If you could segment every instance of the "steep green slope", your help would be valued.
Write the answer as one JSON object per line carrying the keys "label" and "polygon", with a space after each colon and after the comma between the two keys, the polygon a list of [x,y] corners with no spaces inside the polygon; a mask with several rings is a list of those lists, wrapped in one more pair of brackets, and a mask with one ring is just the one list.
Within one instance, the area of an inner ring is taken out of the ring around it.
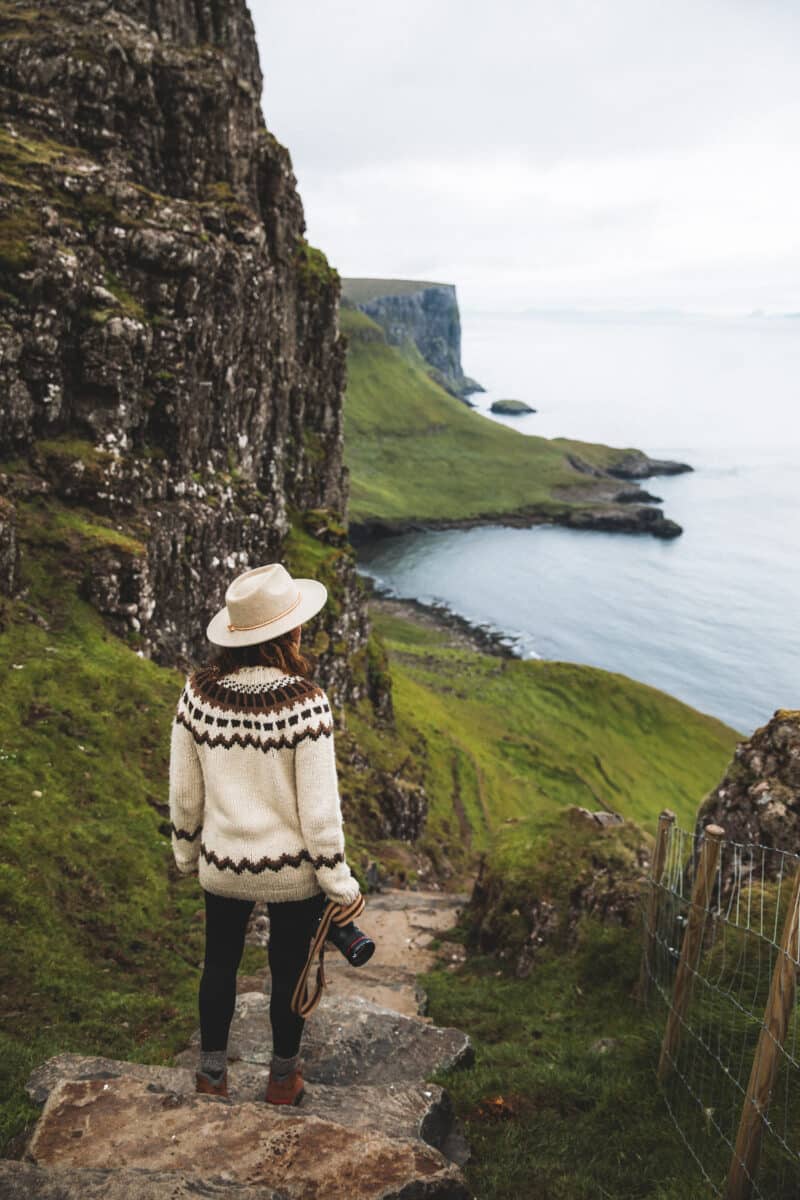
{"label": "steep green slope", "polygon": [[425,780],[433,801],[424,842],[433,857],[440,846],[465,856],[485,848],[492,833],[508,818],[555,814],[571,803],[591,809],[609,808],[654,830],[658,811],[669,806],[685,824],[692,825],[699,802],[722,774],[739,735],[732,728],[654,688],[620,674],[572,663],[507,659],[448,647],[446,635],[403,619],[376,613],[373,622],[388,648],[396,716],[403,741],[414,741],[414,729],[423,731]]}
{"label": "steep green slope", "polygon": [[[184,674],[139,657],[134,646],[111,633],[95,609],[80,597],[97,556],[116,546],[134,555],[143,551],[135,528],[31,492],[17,502],[22,574],[20,596],[0,601],[0,665],[5,683],[0,700],[0,1021],[0,1154],[14,1149],[13,1141],[39,1114],[23,1090],[31,1069],[56,1053],[71,1051],[156,1063],[167,1061],[184,1046],[196,1022],[198,985],[203,953],[202,895],[195,878],[184,879],[175,872],[169,841],[167,780],[170,724]],[[342,553],[298,529],[286,554],[335,587],[337,563]],[[348,837],[348,859],[358,875],[361,862],[359,833],[365,817]],[[342,735],[342,791],[349,798],[348,740]],[[243,970],[263,965],[264,951],[247,950]],[[3,469],[17,476],[24,491],[27,466],[7,461]],[[348,818],[356,806],[346,800]]]}
{"label": "steep green slope", "polygon": [[42,501],[20,506],[24,592],[4,610],[0,657],[5,684],[0,697],[2,788],[0,803],[0,910],[3,926],[0,954],[0,1004],[5,1032],[0,1037],[1,1082],[0,1144],[36,1113],[21,1089],[28,1071],[51,1054],[72,1049],[156,1062],[178,1048],[192,1026],[197,962],[202,955],[201,926],[191,921],[200,901],[195,891],[180,886],[168,867],[170,852],[165,830],[166,770],[170,719],[182,676],[146,661],[106,630],[98,614],[76,595],[80,564],[90,567],[93,550],[123,536],[109,523]]}
{"label": "steep green slope", "polygon": [[402,351],[387,344],[378,325],[357,309],[341,308],[341,327],[348,337],[348,379],[345,412],[345,457],[351,473],[350,517],[354,523],[456,520],[517,513],[536,519],[567,520],[573,511],[604,507],[620,485],[575,470],[564,457],[568,452],[604,471],[635,451],[559,438],[528,437],[484,417],[444,391],[430,378],[429,369],[413,346]]}
{"label": "steep green slope", "polygon": [[[166,821],[168,729],[183,673],[140,659],[134,647],[112,634],[79,593],[95,557],[116,543],[135,554],[137,531],[51,498],[31,496],[18,502],[24,592],[0,612],[0,658],[6,682],[0,699],[2,788],[0,800],[0,1011],[5,1031],[0,1038],[0,1146],[24,1128],[37,1115],[22,1088],[29,1071],[52,1054],[70,1050],[155,1062],[168,1060],[194,1027],[202,944],[201,897],[195,880],[178,878],[171,863]],[[651,826],[659,808],[668,803],[685,818],[719,775],[735,738],[731,730],[660,693],[613,674],[565,664],[526,663],[447,649],[443,638],[404,620],[379,620],[391,659],[374,636],[357,656],[365,698],[343,718],[337,742],[350,863],[361,879],[370,857],[392,872],[413,858],[459,875],[474,870],[476,853],[507,816],[560,811],[569,802],[596,808],[603,801]],[[378,788],[395,778],[424,784],[430,804],[425,832],[413,846],[385,836]],[[292,568],[327,580],[335,604],[337,571],[348,545],[326,544],[311,532],[323,524],[324,512],[299,520],[285,552]],[[378,720],[368,696],[371,681],[392,674],[397,725]]]}

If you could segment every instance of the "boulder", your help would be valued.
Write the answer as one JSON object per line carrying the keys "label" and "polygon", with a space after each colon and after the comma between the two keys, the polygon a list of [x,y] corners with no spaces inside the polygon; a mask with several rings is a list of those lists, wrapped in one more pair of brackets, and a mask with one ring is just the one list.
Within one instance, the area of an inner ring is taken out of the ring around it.
{"label": "boulder", "polygon": [[[309,1085],[296,1112],[302,1115],[309,1114],[352,1128],[371,1129],[391,1136],[416,1137],[440,1149],[445,1146],[453,1125],[453,1111],[448,1093],[438,1085],[419,1082],[391,1083],[340,1087],[316,1083]],[[187,1096],[195,1094],[194,1065],[179,1068],[65,1053],[53,1057],[34,1070],[25,1087],[34,1103],[44,1104],[60,1082],[108,1081],[121,1078],[132,1079],[144,1084],[148,1090]],[[240,1061],[230,1063],[228,1072],[229,1098],[235,1102],[263,1101],[269,1068]]]}
{"label": "boulder", "polygon": [[[301,1054],[305,1066],[304,1079],[311,1085],[393,1084],[425,1081],[434,1071],[472,1065],[475,1050],[468,1035],[457,1029],[431,1025],[356,996],[342,998],[325,995],[307,1022],[304,1030]],[[229,1058],[233,1061],[268,1066],[272,1051],[269,1030],[269,995],[251,992],[239,994],[230,1033]],[[195,1031],[190,1048],[175,1057],[176,1065],[191,1067],[196,1063],[200,1031]]]}
{"label": "boulder", "polygon": [[206,1200],[281,1200],[286,1194],[280,1190],[238,1184],[224,1178],[224,1172],[201,1178],[174,1172],[139,1169],[41,1167],[30,1163],[13,1160],[0,1160],[0,1195],[5,1200],[167,1200],[197,1200],[200,1195]]}
{"label": "boulder", "polygon": [[154,1090],[140,1079],[121,1077],[107,1080],[61,1080],[51,1092],[27,1150],[27,1158],[37,1165],[64,1168],[107,1168],[111,1162],[118,1169],[175,1172],[182,1176],[220,1178],[224,1183],[257,1187],[282,1200],[305,1200],[309,1196],[325,1196],[327,1200],[439,1200],[468,1200],[469,1194],[457,1168],[438,1151],[413,1139],[391,1138],[374,1130],[344,1129],[334,1122],[250,1101],[236,1103],[229,1099]]}

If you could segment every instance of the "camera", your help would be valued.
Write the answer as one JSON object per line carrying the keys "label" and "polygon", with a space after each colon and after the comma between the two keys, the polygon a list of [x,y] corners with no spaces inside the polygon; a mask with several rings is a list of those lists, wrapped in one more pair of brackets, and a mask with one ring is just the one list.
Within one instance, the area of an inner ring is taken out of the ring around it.
{"label": "camera", "polygon": [[375,942],[359,928],[352,920],[351,922],[342,926],[331,923],[326,940],[336,946],[352,966],[361,966],[372,957],[375,949]]}

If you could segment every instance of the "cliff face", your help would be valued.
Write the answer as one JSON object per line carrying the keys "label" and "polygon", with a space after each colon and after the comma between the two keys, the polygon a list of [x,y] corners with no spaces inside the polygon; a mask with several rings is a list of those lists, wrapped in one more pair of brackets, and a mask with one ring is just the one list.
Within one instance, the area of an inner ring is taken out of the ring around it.
{"label": "cliff face", "polygon": [[341,665],[343,649],[354,653],[366,643],[366,615],[352,564],[328,518],[346,513],[346,474],[342,461],[342,404],[345,362],[337,321],[339,277],[304,239],[304,218],[288,153],[265,128],[260,106],[261,77],[252,22],[244,0],[60,0],[56,3],[0,5],[0,95],[5,131],[0,136],[0,390],[0,451],[5,464],[0,559],[6,591],[15,585],[14,510],[34,494],[52,496],[119,520],[141,544],[140,553],[111,543],[84,582],[85,592],[120,632],[134,633],[145,652],[166,663],[205,653],[205,620],[223,603],[225,585],[237,571],[282,556],[293,519],[306,510],[325,510],[317,524],[342,603],[319,619],[322,675],[342,699],[358,687]]}
{"label": "cliff face", "polygon": [[479,384],[465,376],[461,364],[461,326],[455,286],[446,284],[406,281],[387,281],[364,279],[344,279],[343,295],[381,326],[389,344],[399,346],[410,340],[432,369],[433,378],[453,394],[462,397],[482,389]]}

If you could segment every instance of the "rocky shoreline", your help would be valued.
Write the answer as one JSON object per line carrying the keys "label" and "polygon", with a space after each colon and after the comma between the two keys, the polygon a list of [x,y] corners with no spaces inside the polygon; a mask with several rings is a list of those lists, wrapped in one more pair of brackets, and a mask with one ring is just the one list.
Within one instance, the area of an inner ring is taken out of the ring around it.
{"label": "rocky shoreline", "polygon": [[569,452],[566,457],[573,468],[593,481],[587,489],[579,484],[559,489],[555,499],[565,502],[563,508],[533,506],[503,511],[489,511],[462,517],[397,518],[393,519],[375,517],[349,521],[349,537],[352,544],[358,546],[377,539],[428,530],[465,529],[492,524],[525,529],[543,524],[553,524],[576,529],[626,533],[645,533],[667,540],[683,533],[682,525],[664,516],[663,510],[652,506],[661,499],[637,486],[619,487],[618,480],[638,480],[657,475],[672,475],[693,471],[692,465],[671,460],[656,460],[637,450],[625,451],[612,467],[602,469]]}
{"label": "rocky shoreline", "polygon": [[409,518],[394,520],[379,518],[351,522],[349,526],[349,538],[354,547],[371,541],[407,533],[430,530],[467,529],[485,525],[501,525],[516,528],[527,528],[547,524],[560,525],[568,528],[627,533],[646,533],[666,539],[678,536],[683,532],[682,526],[663,515],[662,510],[643,505],[632,507],[630,498],[616,502],[629,507],[573,508],[555,512],[543,512],[537,509],[521,509],[508,512],[489,512],[461,518]]}
{"label": "rocky shoreline", "polygon": [[518,639],[494,629],[487,624],[474,624],[444,604],[427,604],[411,597],[398,597],[390,590],[376,583],[371,577],[361,575],[368,592],[370,611],[405,618],[423,627],[446,634],[454,646],[492,655],[503,658],[523,658],[517,646]]}

